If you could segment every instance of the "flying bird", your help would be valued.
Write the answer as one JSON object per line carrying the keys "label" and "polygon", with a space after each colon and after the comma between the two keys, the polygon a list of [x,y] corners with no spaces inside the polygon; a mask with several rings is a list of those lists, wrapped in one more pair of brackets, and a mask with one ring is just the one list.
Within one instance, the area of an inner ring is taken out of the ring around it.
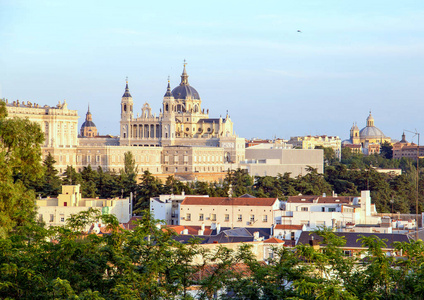
{"label": "flying bird", "polygon": [[301,30],[297,30],[298,33],[302,33],[302,31]]}

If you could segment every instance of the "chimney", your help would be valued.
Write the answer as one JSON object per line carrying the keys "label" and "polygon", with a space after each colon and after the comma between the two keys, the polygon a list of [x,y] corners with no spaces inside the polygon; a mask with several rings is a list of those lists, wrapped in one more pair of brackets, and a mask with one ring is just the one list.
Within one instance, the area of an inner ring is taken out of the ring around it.
{"label": "chimney", "polygon": [[220,233],[221,227],[220,223],[217,223],[216,225],[216,229],[217,233],[216,234],[218,235]]}
{"label": "chimney", "polygon": [[184,229],[182,232],[183,235],[188,235],[188,229]]}
{"label": "chimney", "polygon": [[319,245],[318,241],[314,239],[314,236],[311,236],[309,242],[310,246],[312,246],[315,250],[319,249]]}
{"label": "chimney", "polygon": [[198,230],[198,235],[202,236],[203,234],[204,236],[204,230]]}
{"label": "chimney", "polygon": [[202,223],[201,226],[201,230],[203,230],[204,232],[205,228],[205,224]]}
{"label": "chimney", "polygon": [[259,239],[259,233],[260,232],[256,231],[253,233],[254,241],[258,241]]}

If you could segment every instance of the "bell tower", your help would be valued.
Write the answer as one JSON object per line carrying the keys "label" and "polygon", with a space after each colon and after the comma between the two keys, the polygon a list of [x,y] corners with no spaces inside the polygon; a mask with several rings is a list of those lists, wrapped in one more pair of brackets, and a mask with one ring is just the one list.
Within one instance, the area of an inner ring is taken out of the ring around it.
{"label": "bell tower", "polygon": [[128,77],[126,80],[126,88],[121,100],[121,110],[120,131],[120,135],[121,145],[129,145],[129,142],[131,130],[130,131],[131,127],[130,121],[131,122],[133,118],[133,100],[131,95],[129,91],[128,82]]}
{"label": "bell tower", "polygon": [[350,130],[350,138],[353,144],[359,144],[360,142],[359,129],[356,123],[354,123]]}
{"label": "bell tower", "polygon": [[175,138],[175,132],[176,122],[175,115],[176,105],[175,100],[171,91],[169,77],[168,79],[167,91],[164,96],[163,101],[163,108],[162,131],[162,145],[172,145]]}

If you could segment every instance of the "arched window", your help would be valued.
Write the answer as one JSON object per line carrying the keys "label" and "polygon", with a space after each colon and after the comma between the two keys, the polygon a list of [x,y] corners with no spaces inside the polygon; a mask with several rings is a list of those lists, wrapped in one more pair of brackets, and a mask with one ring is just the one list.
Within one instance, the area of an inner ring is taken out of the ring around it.
{"label": "arched window", "polygon": [[126,113],[126,104],[124,104],[124,110]]}

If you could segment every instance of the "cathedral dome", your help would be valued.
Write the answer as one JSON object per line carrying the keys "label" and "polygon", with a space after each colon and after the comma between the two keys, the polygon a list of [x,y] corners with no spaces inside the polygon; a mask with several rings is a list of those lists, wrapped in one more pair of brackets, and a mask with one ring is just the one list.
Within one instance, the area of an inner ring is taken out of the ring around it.
{"label": "cathedral dome", "polygon": [[186,64],[184,64],[184,67],[183,72],[181,76],[181,81],[180,85],[176,87],[172,90],[172,94],[175,99],[189,99],[200,100],[200,97],[198,93],[195,88],[191,87],[188,82],[188,76],[185,68]]}
{"label": "cathedral dome", "polygon": [[81,137],[92,137],[97,136],[97,130],[96,126],[92,120],[92,115],[89,109],[89,107],[86,116],[86,118],[81,127],[80,131]]}
{"label": "cathedral dome", "polygon": [[386,137],[380,129],[374,126],[374,119],[372,115],[371,114],[371,110],[370,113],[367,119],[367,126],[361,130],[359,134],[361,139],[377,139],[386,138]]}
{"label": "cathedral dome", "polygon": [[95,127],[97,126],[93,123],[95,122],[90,121],[86,121],[82,124],[81,129],[88,127]]}
{"label": "cathedral dome", "polygon": [[172,94],[175,99],[188,99],[188,98],[200,100],[199,94],[198,93],[195,88],[192,87],[188,85],[180,85],[178,86],[172,90]]}
{"label": "cathedral dome", "polygon": [[385,138],[385,136],[383,132],[378,128],[374,126],[367,126],[360,131],[360,138],[363,139],[369,139],[373,138],[376,139],[381,138]]}

